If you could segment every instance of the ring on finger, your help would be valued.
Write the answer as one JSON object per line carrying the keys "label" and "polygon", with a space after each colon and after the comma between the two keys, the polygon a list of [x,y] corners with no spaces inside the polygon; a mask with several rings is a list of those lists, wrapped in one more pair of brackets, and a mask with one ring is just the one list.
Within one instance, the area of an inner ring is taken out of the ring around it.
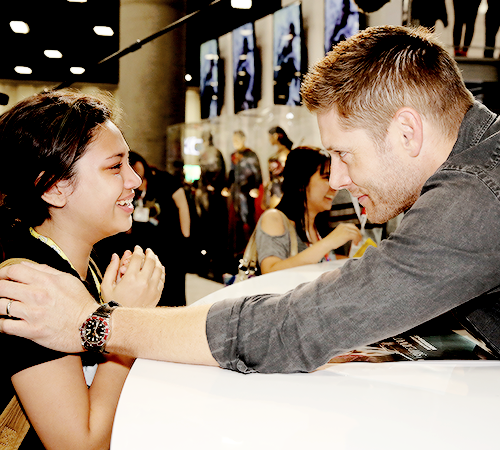
{"label": "ring on finger", "polygon": [[12,317],[12,315],[10,313],[10,309],[12,304],[14,300],[11,299],[7,304],[6,309],[6,314],[8,317]]}

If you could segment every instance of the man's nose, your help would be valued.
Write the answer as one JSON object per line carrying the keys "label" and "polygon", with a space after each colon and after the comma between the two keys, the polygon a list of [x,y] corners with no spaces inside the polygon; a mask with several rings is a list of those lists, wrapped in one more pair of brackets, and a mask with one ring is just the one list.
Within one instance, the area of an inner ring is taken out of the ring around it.
{"label": "man's nose", "polygon": [[336,158],[332,158],[330,171],[329,184],[331,188],[335,190],[339,190],[347,188],[352,182],[349,176],[347,166],[342,162]]}

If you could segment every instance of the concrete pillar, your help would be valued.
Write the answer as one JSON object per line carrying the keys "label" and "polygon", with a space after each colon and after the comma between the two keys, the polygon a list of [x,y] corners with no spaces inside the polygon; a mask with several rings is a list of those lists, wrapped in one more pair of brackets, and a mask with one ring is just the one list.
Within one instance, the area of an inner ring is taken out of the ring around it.
{"label": "concrete pillar", "polygon": [[[121,58],[118,98],[124,113],[123,119],[121,123],[125,137],[131,149],[143,155],[150,164],[160,168],[165,168],[166,154],[166,126],[184,122],[185,112],[185,24],[147,44],[140,49]],[[180,0],[121,0],[120,9],[120,49],[128,47],[138,39],[144,39],[184,16],[184,2]]]}

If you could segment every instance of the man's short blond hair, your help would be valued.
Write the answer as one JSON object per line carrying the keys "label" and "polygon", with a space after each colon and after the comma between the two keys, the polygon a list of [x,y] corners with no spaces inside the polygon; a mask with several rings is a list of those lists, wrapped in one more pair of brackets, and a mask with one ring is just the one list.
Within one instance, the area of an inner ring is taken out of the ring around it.
{"label": "man's short blond hair", "polygon": [[384,141],[390,121],[401,107],[412,107],[425,118],[440,128],[445,136],[451,138],[457,134],[461,121],[473,102],[473,96],[466,87],[456,62],[437,40],[430,31],[422,27],[412,28],[397,26],[383,26],[369,28],[338,44],[321,60],[310,69],[304,79],[301,90],[303,102],[310,111],[316,113],[326,113],[334,109],[338,113],[342,125],[347,129],[359,128],[367,130],[377,142]]}

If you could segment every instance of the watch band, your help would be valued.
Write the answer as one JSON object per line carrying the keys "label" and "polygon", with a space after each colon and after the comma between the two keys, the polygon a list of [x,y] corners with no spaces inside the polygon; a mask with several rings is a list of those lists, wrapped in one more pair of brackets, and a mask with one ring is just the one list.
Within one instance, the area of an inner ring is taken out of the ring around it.
{"label": "watch band", "polygon": [[82,346],[84,350],[103,353],[108,353],[104,350],[111,331],[110,320],[111,314],[116,307],[120,306],[117,302],[111,301],[107,303],[99,306],[96,311],[89,316],[79,328]]}
{"label": "watch band", "polygon": [[110,317],[111,312],[117,307],[121,306],[120,304],[114,301],[110,301],[110,302],[100,305],[96,310],[90,317],[96,315],[102,317]]}

